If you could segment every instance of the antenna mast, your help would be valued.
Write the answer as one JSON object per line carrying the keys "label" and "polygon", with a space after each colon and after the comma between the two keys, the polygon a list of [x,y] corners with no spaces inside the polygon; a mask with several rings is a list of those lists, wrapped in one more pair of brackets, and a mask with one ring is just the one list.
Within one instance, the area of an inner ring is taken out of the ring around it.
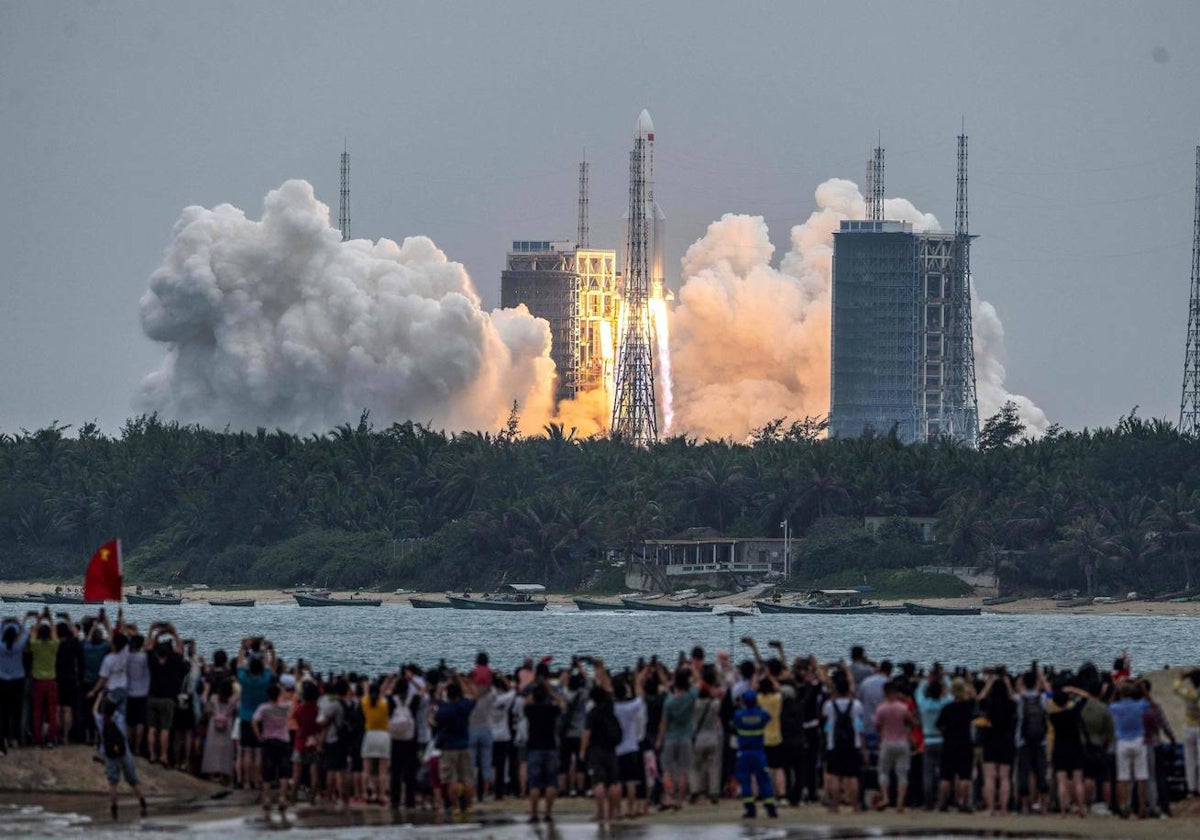
{"label": "antenna mast", "polygon": [[351,237],[349,204],[350,190],[350,165],[348,151],[344,143],[344,149],[340,159],[340,189],[339,212],[339,226],[343,241],[348,241]]}
{"label": "antenna mast", "polygon": [[869,190],[871,195],[868,205],[868,219],[878,221],[883,220],[884,188],[884,150],[880,144],[874,148],[874,155],[869,167]]}
{"label": "antenna mast", "polygon": [[578,217],[577,247],[581,249],[589,248],[589,199],[588,195],[589,181],[589,165],[587,161],[585,151],[585,158],[579,163]]}
{"label": "antenna mast", "polygon": [[1185,434],[1200,435],[1200,146],[1196,146],[1196,174],[1194,222],[1188,326],[1186,339],[1185,362],[1179,428]]}
{"label": "antenna mast", "polygon": [[976,446],[978,433],[978,408],[973,346],[970,252],[972,238],[969,231],[968,186],[968,140],[965,131],[957,137],[957,166],[955,220],[955,248],[956,266],[953,281],[949,330],[949,400],[948,411],[949,427],[946,432],[950,438],[971,447]]}

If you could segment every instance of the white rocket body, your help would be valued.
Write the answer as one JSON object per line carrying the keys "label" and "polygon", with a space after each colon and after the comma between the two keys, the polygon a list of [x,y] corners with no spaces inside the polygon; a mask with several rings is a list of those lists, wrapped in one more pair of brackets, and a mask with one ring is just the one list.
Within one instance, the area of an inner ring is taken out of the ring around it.
{"label": "white rocket body", "polygon": [[[665,273],[665,215],[654,198],[653,159],[655,133],[653,123],[647,110],[643,109],[638,118],[635,130],[635,139],[645,139],[645,158],[643,170],[646,174],[647,188],[647,200],[642,212],[646,215],[649,238],[650,272],[650,299],[663,298],[666,292]],[[622,255],[628,255],[628,218],[632,208],[627,208],[622,217]]]}

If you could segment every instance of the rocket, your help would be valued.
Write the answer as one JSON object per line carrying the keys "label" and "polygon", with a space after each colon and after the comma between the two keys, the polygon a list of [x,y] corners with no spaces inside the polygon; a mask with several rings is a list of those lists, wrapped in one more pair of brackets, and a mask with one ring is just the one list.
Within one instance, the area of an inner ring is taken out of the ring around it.
{"label": "rocket", "polygon": [[[635,128],[635,140],[645,140],[646,205],[642,210],[646,217],[649,236],[648,251],[650,258],[650,282],[649,295],[650,299],[660,299],[671,294],[666,291],[665,278],[665,215],[654,198],[654,152],[655,130],[649,111],[643,108],[638,117]],[[626,224],[633,208],[627,208],[622,217]],[[622,229],[627,231],[628,225],[624,224]],[[628,253],[627,246],[622,252]]]}

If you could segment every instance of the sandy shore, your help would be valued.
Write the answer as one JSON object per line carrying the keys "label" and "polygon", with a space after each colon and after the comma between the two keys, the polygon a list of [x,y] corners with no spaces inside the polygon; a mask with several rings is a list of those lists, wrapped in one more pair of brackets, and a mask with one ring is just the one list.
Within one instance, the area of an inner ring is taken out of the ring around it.
{"label": "sandy shore", "polygon": [[[1002,605],[983,607],[982,596],[955,598],[913,598],[909,600],[935,606],[956,607],[982,607],[985,611],[1003,614],[1089,614],[1189,616],[1200,615],[1200,602],[1171,603],[1138,600],[1107,604],[1097,604],[1069,609],[1058,608],[1056,601],[1048,598],[1029,598]],[[260,604],[295,603],[289,591],[267,588],[214,588],[194,589],[183,587],[175,591],[183,595],[185,603],[194,601],[204,603],[211,599],[251,598]],[[0,581],[0,595],[50,592],[61,583],[28,581]],[[445,592],[413,593],[372,592],[358,589],[357,594],[381,599],[385,603],[408,605],[409,596],[444,600]],[[747,592],[711,599],[710,603],[752,607],[752,598]],[[572,607],[574,594],[550,593],[547,597],[551,606]],[[334,591],[336,597],[348,597],[356,591]],[[616,597],[586,596],[599,600],[611,600],[617,606]],[[903,601],[882,601],[886,605],[899,606]],[[67,587],[73,589],[79,584],[71,583]],[[13,604],[14,609],[23,605]]]}

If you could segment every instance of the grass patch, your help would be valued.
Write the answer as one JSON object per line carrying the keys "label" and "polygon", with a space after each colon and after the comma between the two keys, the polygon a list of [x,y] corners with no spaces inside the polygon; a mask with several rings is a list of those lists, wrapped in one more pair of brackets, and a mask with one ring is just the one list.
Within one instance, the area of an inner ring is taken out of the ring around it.
{"label": "grass patch", "polygon": [[923,572],[909,569],[887,569],[869,570],[849,569],[826,575],[806,583],[803,589],[818,589],[851,588],[864,585],[874,587],[875,591],[869,594],[871,598],[881,600],[898,600],[918,598],[946,598],[959,597],[973,594],[973,588],[953,575]]}

